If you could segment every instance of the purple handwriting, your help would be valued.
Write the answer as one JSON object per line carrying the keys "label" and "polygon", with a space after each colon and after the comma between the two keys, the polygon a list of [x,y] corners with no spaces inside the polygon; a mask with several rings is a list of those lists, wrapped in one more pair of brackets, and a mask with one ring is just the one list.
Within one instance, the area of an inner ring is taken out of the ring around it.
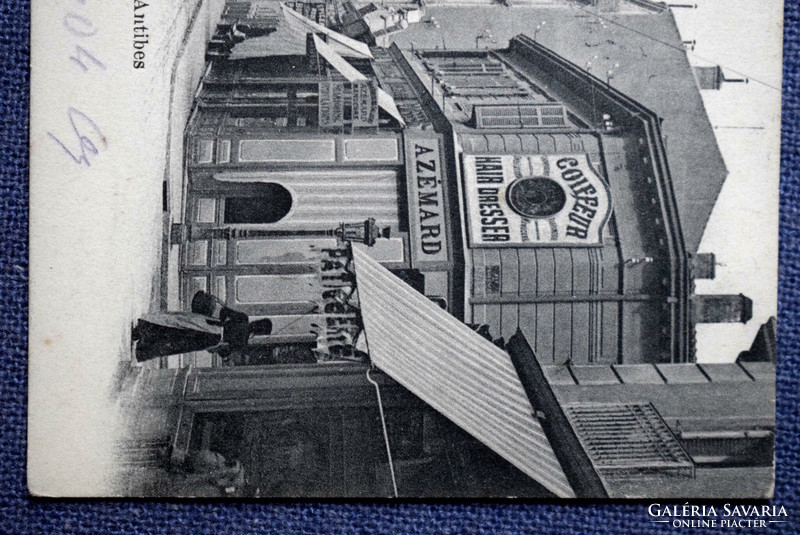
{"label": "purple handwriting", "polygon": [[72,161],[79,165],[92,166],[88,157],[98,155],[99,151],[97,144],[87,134],[86,128],[90,129],[99,141],[102,149],[107,148],[107,140],[96,123],[87,115],[83,112],[70,106],[67,111],[67,116],[73,132],[77,139],[78,149],[71,149],[57,137],[49,131],[48,136],[59,145]]}
{"label": "purple handwriting", "polygon": [[[70,138],[60,138],[51,132],[47,132],[49,138],[57,144],[71,161],[80,166],[91,166],[91,158],[95,157],[103,150],[107,148],[108,142],[99,125],[85,112],[80,110],[73,106],[68,106],[66,113],[66,118],[71,128]],[[106,71],[106,65],[93,54],[90,39],[98,33],[98,29],[90,19],[83,15],[73,12],[67,12],[62,19],[64,28],[77,41],[74,45],[74,52],[67,58],[82,76],[97,71]],[[81,4],[85,4],[85,0],[76,0]]]}

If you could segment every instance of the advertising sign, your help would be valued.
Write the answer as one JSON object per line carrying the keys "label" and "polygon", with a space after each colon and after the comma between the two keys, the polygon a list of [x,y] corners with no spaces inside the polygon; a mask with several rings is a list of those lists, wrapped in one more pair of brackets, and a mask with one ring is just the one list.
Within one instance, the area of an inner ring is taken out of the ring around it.
{"label": "advertising sign", "polygon": [[602,231],[611,212],[611,200],[607,184],[592,166],[586,154],[552,154],[548,155],[463,155],[464,180],[471,244],[475,246],[534,246],[538,245],[557,246],[589,246],[602,244]]}
{"label": "advertising sign", "polygon": [[[373,83],[369,81],[345,82],[334,81],[319,83],[319,125],[325,127],[343,126],[347,121],[351,121],[354,127],[376,126],[378,122],[378,112],[377,93]],[[350,112],[346,113],[346,103],[349,104]]]}
{"label": "advertising sign", "polygon": [[324,127],[337,126],[342,126],[344,123],[344,94],[345,84],[342,82],[323,82],[319,84],[319,125]]}
{"label": "advertising sign", "polygon": [[378,123],[378,110],[377,93],[372,81],[352,82],[352,116],[353,126],[376,126]]}
{"label": "advertising sign", "polygon": [[431,262],[446,261],[448,256],[445,229],[445,215],[444,196],[442,180],[443,174],[438,137],[424,138],[413,137],[406,140],[406,151],[408,164],[409,204],[409,222],[414,262]]}

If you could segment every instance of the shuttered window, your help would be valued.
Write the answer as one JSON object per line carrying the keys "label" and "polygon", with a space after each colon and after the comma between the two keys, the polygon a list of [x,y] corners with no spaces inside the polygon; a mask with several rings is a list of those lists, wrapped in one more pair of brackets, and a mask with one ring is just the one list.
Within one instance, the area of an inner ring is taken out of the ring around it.
{"label": "shuttered window", "polygon": [[644,474],[660,474],[681,477],[695,477],[695,467],[690,457],[651,403],[571,403],[563,406],[564,412],[598,473],[607,478],[623,478],[638,477]]}
{"label": "shuttered window", "polygon": [[524,98],[530,95],[530,87],[525,81],[509,70],[496,58],[489,56],[481,56],[463,57],[449,55],[442,57],[427,56],[424,62],[425,67],[445,88],[448,94],[452,96],[473,97],[515,97]]}
{"label": "shuttered window", "polygon": [[476,105],[473,109],[473,123],[476,128],[495,129],[510,128],[564,128],[569,126],[567,120],[565,107],[559,104],[508,104],[504,105]]}

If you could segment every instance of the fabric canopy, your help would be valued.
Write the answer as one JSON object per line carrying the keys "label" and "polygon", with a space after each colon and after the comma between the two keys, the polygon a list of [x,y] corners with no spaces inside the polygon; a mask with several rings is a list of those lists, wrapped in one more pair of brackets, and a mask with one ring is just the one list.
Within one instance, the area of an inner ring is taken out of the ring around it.
{"label": "fabric canopy", "polygon": [[318,34],[325,34],[327,38],[338,51],[344,55],[372,59],[373,57],[368,45],[365,43],[351,38],[317,23],[308,18],[289,7],[285,4],[281,2],[281,9],[286,19],[287,23],[300,26],[305,34],[309,33]]}
{"label": "fabric canopy", "polygon": [[534,417],[531,405],[508,354],[447,313],[436,304],[410,287],[374,260],[358,246],[353,245],[353,254],[359,299],[370,358],[377,367],[492,450],[559,497],[575,497],[574,493],[539,422]]}
{"label": "fabric canopy", "polygon": [[[369,79],[354,67],[331,47],[315,34],[313,37],[317,51],[330,65],[350,82],[361,81],[365,81]],[[405,123],[392,97],[381,88],[377,88],[377,98],[378,106],[389,114],[404,126]]]}
{"label": "fabric canopy", "polygon": [[282,3],[277,14],[277,27],[274,31],[262,36],[248,38],[234,46],[229,59],[261,58],[265,57],[294,55],[299,56],[306,54],[306,40],[308,34],[325,34],[331,47],[340,55],[344,57],[371,59],[373,57],[368,46],[364,43],[350,38],[315,22]]}

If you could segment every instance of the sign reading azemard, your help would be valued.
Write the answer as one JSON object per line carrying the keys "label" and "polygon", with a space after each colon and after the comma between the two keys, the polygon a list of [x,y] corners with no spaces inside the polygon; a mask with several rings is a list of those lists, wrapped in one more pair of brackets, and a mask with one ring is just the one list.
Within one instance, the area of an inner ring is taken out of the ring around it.
{"label": "sign reading azemard", "polygon": [[577,246],[598,245],[602,243],[602,231],[612,210],[608,185],[594,169],[585,154],[552,154],[548,155],[463,155],[463,164],[471,244],[478,246],[517,245],[554,245]]}
{"label": "sign reading azemard", "polygon": [[438,137],[427,138],[414,137],[407,139],[406,147],[409,164],[409,188],[410,230],[412,238],[413,254],[416,262],[447,261],[447,245],[445,231],[445,212],[441,164]]}

